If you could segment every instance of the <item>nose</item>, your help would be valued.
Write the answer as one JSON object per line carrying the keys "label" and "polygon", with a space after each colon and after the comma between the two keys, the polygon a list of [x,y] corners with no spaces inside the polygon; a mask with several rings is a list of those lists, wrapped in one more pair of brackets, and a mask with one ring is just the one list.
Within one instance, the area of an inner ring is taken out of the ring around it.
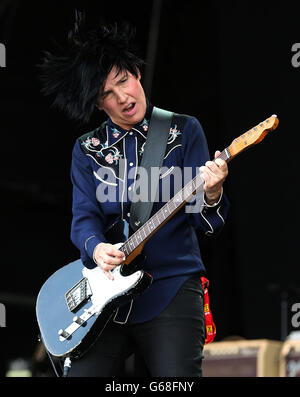
{"label": "nose", "polygon": [[127,96],[125,92],[121,89],[119,89],[117,93],[117,99],[120,104],[125,103],[127,99]]}

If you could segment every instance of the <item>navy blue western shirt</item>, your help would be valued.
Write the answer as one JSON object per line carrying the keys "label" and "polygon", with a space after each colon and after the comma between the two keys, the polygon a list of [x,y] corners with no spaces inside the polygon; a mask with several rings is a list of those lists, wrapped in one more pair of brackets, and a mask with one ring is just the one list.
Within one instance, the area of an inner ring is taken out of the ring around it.
{"label": "navy blue western shirt", "polygon": [[[112,222],[119,217],[129,222],[130,216],[131,194],[135,186],[136,171],[143,155],[152,108],[149,104],[144,119],[129,130],[125,130],[113,123],[111,119],[96,129],[83,135],[76,140],[72,154],[71,177],[73,185],[73,216],[71,228],[71,239],[80,252],[83,264],[90,268],[96,266],[92,256],[95,248],[100,242],[108,242],[104,232]],[[146,258],[142,268],[153,276],[153,282],[149,289],[130,303],[128,307],[120,308],[113,321],[135,323],[142,322],[152,319],[166,307],[186,279],[192,275],[205,273],[205,267],[202,260],[197,239],[197,233],[212,235],[220,231],[225,221],[229,206],[226,196],[222,193],[220,200],[213,206],[206,205],[202,190],[198,194],[199,200],[184,207],[178,212],[147,241],[144,247]],[[158,199],[154,203],[151,215],[158,211],[174,194],[199,172],[199,167],[210,159],[206,138],[199,121],[193,117],[174,113],[164,158],[159,177]]]}

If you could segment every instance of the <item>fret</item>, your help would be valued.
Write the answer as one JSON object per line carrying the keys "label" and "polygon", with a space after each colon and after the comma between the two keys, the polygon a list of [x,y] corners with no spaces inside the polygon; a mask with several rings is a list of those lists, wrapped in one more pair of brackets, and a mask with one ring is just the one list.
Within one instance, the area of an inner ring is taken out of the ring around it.
{"label": "fret", "polygon": [[140,230],[139,230],[135,233],[136,236],[136,240],[139,245],[139,238],[141,241]]}
{"label": "fret", "polygon": [[157,213],[155,215],[158,223],[158,227],[161,223],[161,219],[160,221],[159,213]]}
{"label": "fret", "polygon": [[220,153],[220,158],[225,161],[226,161],[227,157],[226,152],[224,151],[222,151],[221,155]]}
{"label": "fret", "polygon": [[136,233],[134,233],[132,237],[135,239],[136,244],[135,249],[139,244],[137,240]]}
{"label": "fret", "polygon": [[227,147],[226,149],[225,147],[224,152],[226,153],[227,159],[228,161],[231,157],[231,155]]}
{"label": "fret", "polygon": [[196,180],[194,179],[192,179],[191,183],[192,181],[192,187],[193,191],[196,191]]}
{"label": "fret", "polygon": [[229,148],[225,148],[218,157],[227,162],[231,157],[230,153],[228,149]]}
{"label": "fret", "polygon": [[179,206],[183,201],[183,191],[181,191],[177,193],[175,197],[176,197],[176,200],[174,204],[175,204],[177,209]]}
{"label": "fret", "polygon": [[189,183],[186,187],[185,189],[184,200],[187,200],[193,193],[195,189],[193,187],[193,183]]}
{"label": "fret", "polygon": [[160,217],[160,213],[158,212],[154,215],[156,215],[158,222],[159,226],[162,222],[162,221]]}
{"label": "fret", "polygon": [[148,236],[149,235],[151,234],[150,225],[149,227],[149,222],[148,220],[147,225],[149,232]]}
{"label": "fret", "polygon": [[174,207],[172,211],[173,213],[173,210],[177,208],[177,203],[179,199],[178,197],[178,193],[172,198],[171,203],[171,205],[172,203]]}
{"label": "fret", "polygon": [[171,212],[169,204],[171,202],[168,202],[167,204],[167,208],[170,215],[171,213]]}
{"label": "fret", "polygon": [[178,200],[179,205],[185,200],[185,196],[186,190],[184,188],[179,192],[178,197],[179,195]]}
{"label": "fret", "polygon": [[147,237],[144,225],[140,228],[140,232],[142,230],[144,233],[144,238],[148,238]]}
{"label": "fret", "polygon": [[165,220],[164,213],[163,211],[158,211],[158,216],[160,220],[160,224],[161,223]]}
{"label": "fret", "polygon": [[129,253],[128,252],[128,248],[126,242],[120,249],[121,251],[125,253],[125,254],[127,257]]}
{"label": "fret", "polygon": [[128,256],[129,252],[127,244],[127,243],[126,241],[120,249],[125,255],[126,256]]}
{"label": "fret", "polygon": [[196,190],[199,189],[204,182],[203,178],[200,176],[200,172],[199,174],[197,174],[195,178],[194,178],[196,186]]}
{"label": "fret", "polygon": [[168,204],[164,206],[164,214],[166,215],[167,213],[167,217],[170,213],[169,209]]}
{"label": "fret", "polygon": [[131,250],[132,251],[133,251],[135,247],[132,237],[129,241],[130,246]]}
{"label": "fret", "polygon": [[149,224],[151,232],[152,232],[155,226],[153,224],[153,220],[151,217],[150,220]]}

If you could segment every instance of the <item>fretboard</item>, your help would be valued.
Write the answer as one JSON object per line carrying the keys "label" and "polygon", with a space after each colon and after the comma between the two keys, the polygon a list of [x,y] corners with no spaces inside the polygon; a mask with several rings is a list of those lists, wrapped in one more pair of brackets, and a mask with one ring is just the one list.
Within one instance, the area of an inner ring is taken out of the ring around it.
{"label": "fretboard", "polygon": [[[128,256],[141,244],[149,238],[165,223],[184,205],[192,199],[204,184],[204,179],[198,174],[179,191],[159,210],[143,225],[133,234],[130,237],[119,249]],[[228,148],[225,148],[218,157],[227,162],[229,161],[231,156]]]}

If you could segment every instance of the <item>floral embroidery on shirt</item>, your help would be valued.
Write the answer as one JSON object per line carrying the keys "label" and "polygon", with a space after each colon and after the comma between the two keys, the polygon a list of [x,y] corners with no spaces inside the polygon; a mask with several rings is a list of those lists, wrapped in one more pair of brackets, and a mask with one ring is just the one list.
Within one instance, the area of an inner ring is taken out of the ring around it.
{"label": "floral embroidery on shirt", "polygon": [[[109,150],[109,152],[104,158],[106,162],[110,164],[114,163],[117,164],[120,158],[124,157],[123,156],[117,148],[113,147],[112,146]],[[101,152],[102,158],[103,156]]]}
{"label": "floral embroidery on shirt", "polygon": [[[167,143],[168,145],[174,142],[176,138],[180,135],[181,135],[181,131],[177,128],[177,124],[176,123],[173,129],[171,126]],[[141,156],[144,152],[145,141],[140,148],[139,151],[139,155]],[[142,128],[147,127],[148,130],[147,120],[143,120],[147,123]]]}
{"label": "floral embroidery on shirt", "polygon": [[92,140],[92,144],[93,146],[97,146],[100,145],[100,140],[97,138],[93,137]]}
{"label": "floral embroidery on shirt", "polygon": [[171,144],[180,134],[181,136],[181,131],[177,129],[177,125],[176,123],[173,129],[171,126],[169,135],[168,139],[168,142],[166,143]]}
{"label": "floral embroidery on shirt", "polygon": [[[95,148],[95,147],[100,145],[100,140],[98,138],[92,137],[92,139],[89,135],[89,137],[87,137],[85,141],[82,142],[82,144],[86,149],[90,150],[94,150]],[[102,144],[101,146],[103,146]]]}
{"label": "floral embroidery on shirt", "polygon": [[141,147],[139,151],[139,155],[141,156],[144,152],[144,147],[146,142],[144,142]]}
{"label": "floral embroidery on shirt", "polygon": [[[95,152],[96,157],[104,157],[102,151],[108,147],[108,141],[106,141],[103,145],[98,138],[92,137],[92,139],[89,135],[82,143],[83,146],[89,151]],[[113,159],[111,160],[109,156],[107,160],[105,160],[111,164],[114,160],[118,160],[120,156],[113,153]],[[96,148],[99,150],[95,150]],[[100,150],[99,148],[100,145]]]}
{"label": "floral embroidery on shirt", "polygon": [[120,133],[116,128],[112,128],[112,134],[114,138],[118,138],[120,134]]}
{"label": "floral embroidery on shirt", "polygon": [[144,119],[143,120],[140,124],[141,128],[142,127],[145,132],[148,131],[149,125],[149,124],[148,120]]}

